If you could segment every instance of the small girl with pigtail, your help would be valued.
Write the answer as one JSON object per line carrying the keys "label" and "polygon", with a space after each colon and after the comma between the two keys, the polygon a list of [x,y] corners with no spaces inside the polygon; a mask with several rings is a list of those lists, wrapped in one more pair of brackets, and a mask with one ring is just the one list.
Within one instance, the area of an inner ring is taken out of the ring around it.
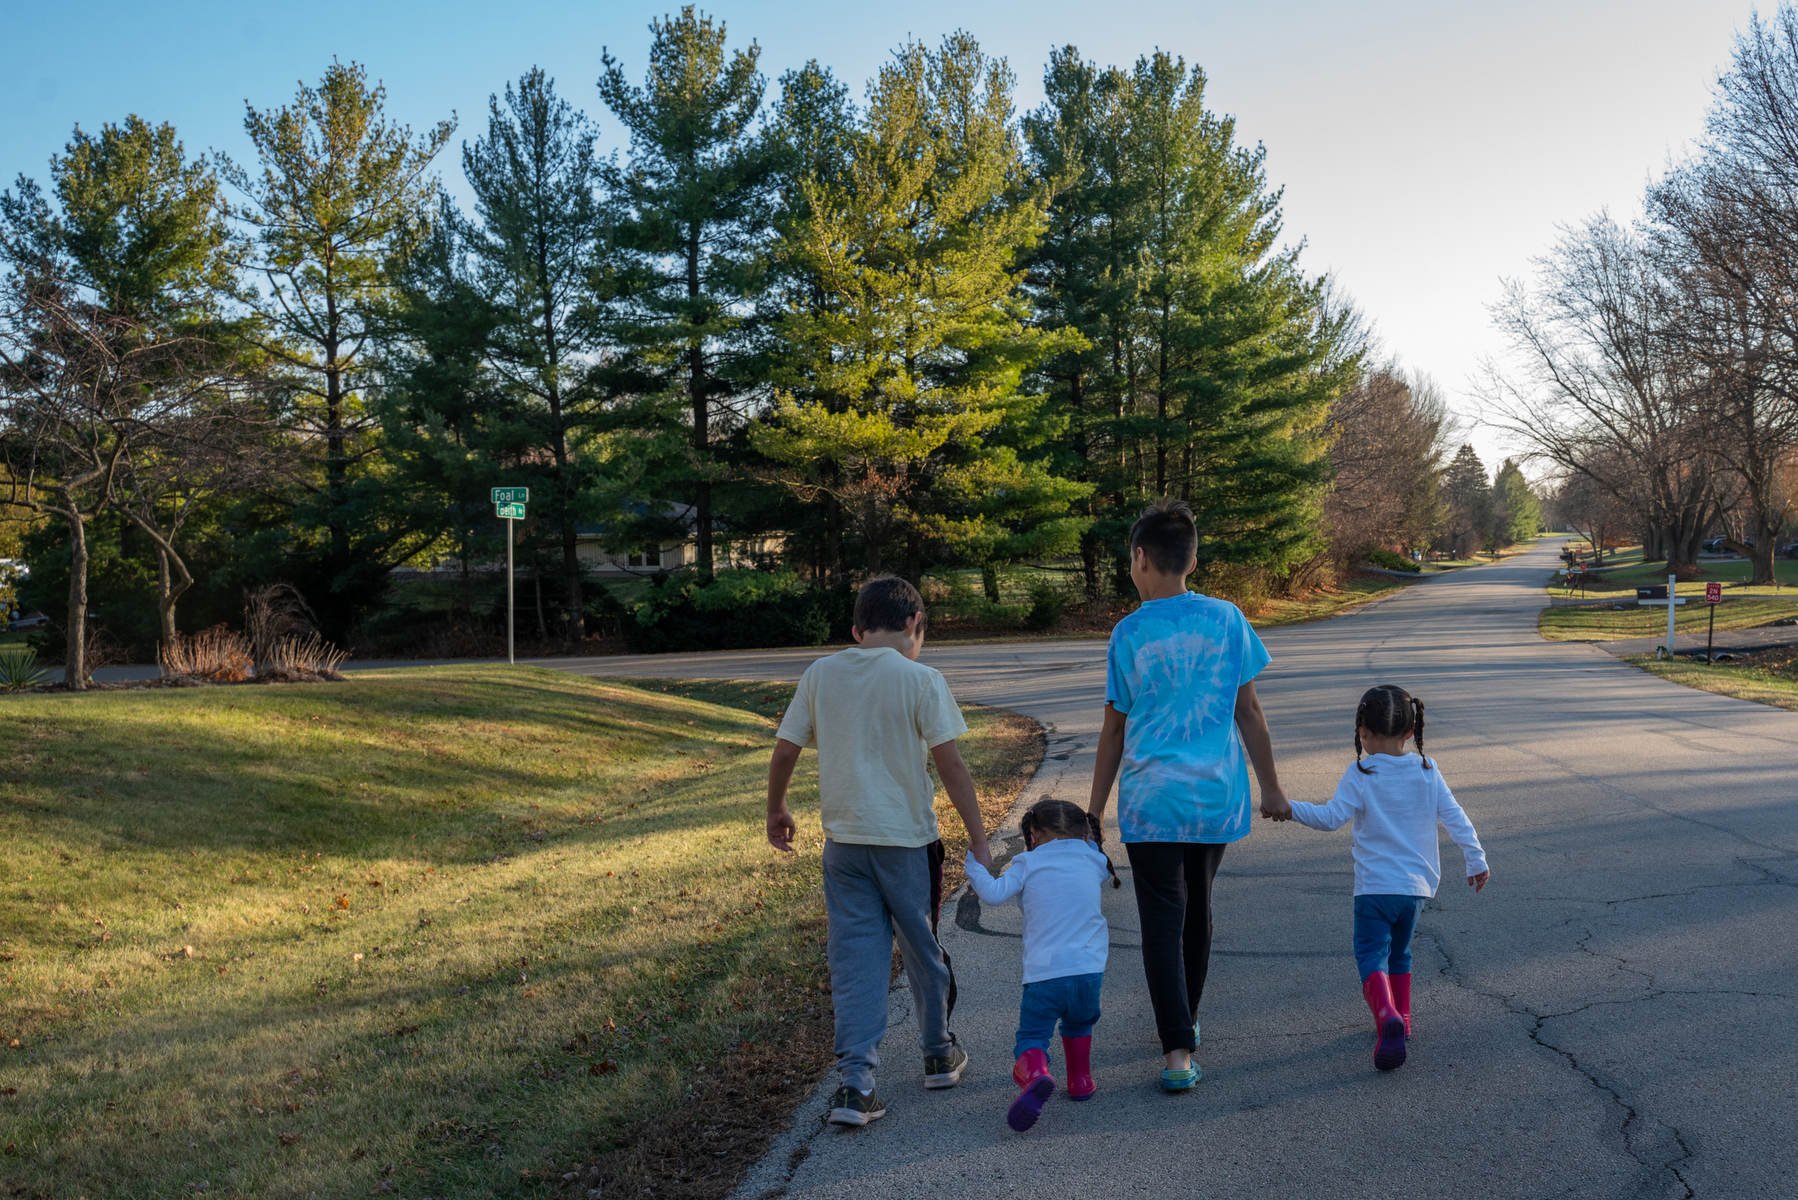
{"label": "small girl with pigtail", "polygon": [[[1403,1065],[1411,1029],[1411,939],[1425,899],[1435,896],[1441,873],[1436,828],[1441,823],[1464,854],[1467,881],[1478,893],[1491,877],[1476,831],[1434,765],[1423,753],[1424,704],[1397,686],[1383,684],[1364,693],[1356,713],[1356,762],[1346,770],[1333,799],[1326,804],[1291,803],[1289,818],[1327,832],[1352,821],[1352,851],[1355,863],[1354,944],[1366,1002],[1376,1021],[1374,1065],[1382,1071]],[[1417,755],[1405,753],[1407,739],[1415,742]]]}
{"label": "small girl with pigtail", "polygon": [[1026,850],[1013,858],[997,878],[969,854],[965,867],[970,886],[983,903],[994,906],[1016,898],[1023,912],[1023,984],[1013,1077],[1021,1090],[1008,1109],[1008,1124],[1020,1133],[1034,1124],[1056,1086],[1049,1069],[1048,1047],[1059,1023],[1066,1064],[1066,1085],[1070,1099],[1087,1100],[1097,1089],[1091,1074],[1091,1032],[1100,1015],[1100,997],[1108,950],[1108,926],[1100,907],[1101,886],[1108,875],[1114,888],[1121,884],[1102,848],[1102,833],[1098,819],[1070,802],[1043,798],[1026,811],[1021,824]]}

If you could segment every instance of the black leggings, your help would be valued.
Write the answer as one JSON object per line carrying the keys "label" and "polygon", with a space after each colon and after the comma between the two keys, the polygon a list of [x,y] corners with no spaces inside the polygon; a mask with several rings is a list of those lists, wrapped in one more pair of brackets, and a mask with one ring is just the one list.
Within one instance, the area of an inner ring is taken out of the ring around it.
{"label": "black leggings", "polygon": [[1142,958],[1163,1052],[1195,1049],[1194,1025],[1207,974],[1213,930],[1211,901],[1213,884],[1225,849],[1224,843],[1126,843],[1140,919]]}

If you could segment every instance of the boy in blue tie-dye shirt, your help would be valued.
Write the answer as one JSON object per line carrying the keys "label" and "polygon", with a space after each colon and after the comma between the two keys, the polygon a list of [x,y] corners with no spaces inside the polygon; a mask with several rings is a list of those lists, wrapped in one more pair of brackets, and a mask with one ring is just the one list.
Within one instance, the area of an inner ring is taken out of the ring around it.
{"label": "boy in blue tie-dye shirt", "polygon": [[1263,815],[1284,817],[1290,810],[1276,774],[1270,734],[1252,682],[1270,660],[1260,639],[1236,605],[1187,590],[1186,579],[1196,567],[1197,531],[1186,504],[1162,501],[1145,512],[1131,531],[1132,578],[1144,603],[1114,628],[1109,644],[1107,698],[1088,810],[1102,817],[1114,783],[1118,783],[1120,835],[1129,857],[1140,919],[1144,966],[1165,1060],[1160,1082],[1169,1092],[1190,1089],[1202,1075],[1192,1056],[1199,1042],[1198,1008],[1206,977],[1212,936],[1211,890],[1225,846],[1249,834],[1253,818],[1247,768],[1252,764],[1261,788]]}

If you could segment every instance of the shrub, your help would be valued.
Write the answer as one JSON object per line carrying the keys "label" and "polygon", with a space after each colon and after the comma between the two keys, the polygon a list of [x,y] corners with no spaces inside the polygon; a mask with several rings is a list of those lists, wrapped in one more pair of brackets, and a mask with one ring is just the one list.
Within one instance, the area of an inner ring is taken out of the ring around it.
{"label": "shrub", "polygon": [[1029,593],[1029,606],[1024,618],[1025,626],[1033,630],[1045,630],[1053,628],[1059,624],[1071,603],[1072,598],[1068,589],[1047,580],[1040,580],[1032,586]]}
{"label": "shrub", "polygon": [[37,652],[27,645],[14,645],[0,646],[0,691],[18,692],[32,689],[43,683],[47,677],[47,673],[37,666]]}
{"label": "shrub", "polygon": [[1410,559],[1386,548],[1378,548],[1369,552],[1366,557],[1368,563],[1376,567],[1413,573],[1419,573],[1422,567]]}
{"label": "shrub", "polygon": [[719,572],[707,583],[695,575],[662,576],[652,580],[648,595],[635,605],[631,620],[625,623],[626,640],[634,651],[655,652],[823,644],[830,635],[832,611],[828,593],[810,587],[794,573],[732,570]]}

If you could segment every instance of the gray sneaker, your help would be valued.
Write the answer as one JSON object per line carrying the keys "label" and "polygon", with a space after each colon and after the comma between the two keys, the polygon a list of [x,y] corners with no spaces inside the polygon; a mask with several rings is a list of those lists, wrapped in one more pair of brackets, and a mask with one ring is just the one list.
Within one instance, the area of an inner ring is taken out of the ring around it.
{"label": "gray sneaker", "polygon": [[947,1054],[939,1056],[926,1056],[924,1062],[924,1086],[928,1089],[944,1089],[957,1086],[969,1062],[969,1057],[951,1034],[951,1045]]}
{"label": "gray sneaker", "polygon": [[863,1126],[886,1115],[886,1106],[875,1092],[864,1094],[854,1088],[843,1086],[836,1091],[825,1119],[830,1124],[851,1127]]}

